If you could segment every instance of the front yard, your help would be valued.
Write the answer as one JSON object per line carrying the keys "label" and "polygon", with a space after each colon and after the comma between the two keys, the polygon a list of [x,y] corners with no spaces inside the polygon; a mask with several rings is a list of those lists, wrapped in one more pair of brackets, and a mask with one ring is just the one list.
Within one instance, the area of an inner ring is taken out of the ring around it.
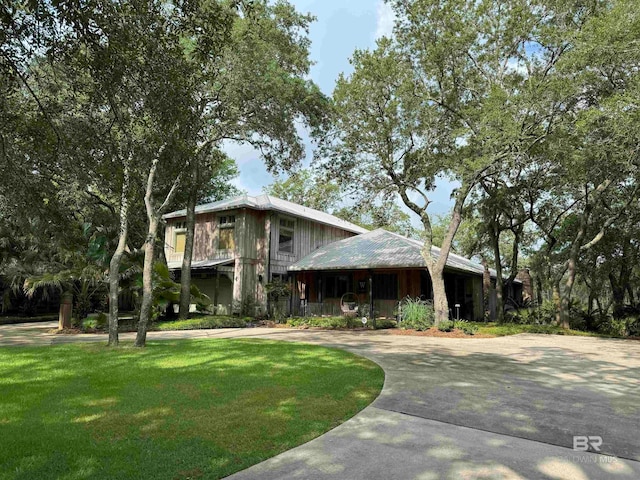
{"label": "front yard", "polygon": [[193,340],[149,342],[146,349],[123,348],[111,349],[95,344],[79,344],[49,347],[0,348],[0,480],[43,478],[80,479],[186,479],[223,477],[305,442],[340,424],[370,403],[382,388],[384,373],[374,363],[346,352],[309,345],[257,340]]}

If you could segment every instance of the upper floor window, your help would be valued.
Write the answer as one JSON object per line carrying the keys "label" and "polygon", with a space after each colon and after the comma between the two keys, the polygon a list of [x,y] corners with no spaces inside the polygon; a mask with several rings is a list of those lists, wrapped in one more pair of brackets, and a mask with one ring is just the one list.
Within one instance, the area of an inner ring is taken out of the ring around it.
{"label": "upper floor window", "polygon": [[278,250],[281,252],[290,253],[294,253],[294,239],[295,223],[293,220],[285,219],[280,219],[279,224],[279,229]]}
{"label": "upper floor window", "polygon": [[227,215],[218,217],[219,231],[219,236],[218,249],[223,250],[234,250],[235,248],[234,227],[235,229],[235,215]]}
{"label": "upper floor window", "polygon": [[184,253],[185,249],[186,239],[186,222],[178,222],[174,224],[175,233],[174,252],[177,253]]}

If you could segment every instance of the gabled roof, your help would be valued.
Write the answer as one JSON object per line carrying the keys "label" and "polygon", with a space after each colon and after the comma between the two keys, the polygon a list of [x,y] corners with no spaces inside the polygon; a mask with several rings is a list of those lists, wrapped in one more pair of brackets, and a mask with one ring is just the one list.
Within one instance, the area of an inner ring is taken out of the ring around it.
{"label": "gabled roof", "polygon": [[[289,267],[288,271],[325,270],[345,270],[395,268],[425,268],[426,264],[421,254],[423,243],[382,229],[378,229],[373,231],[328,244],[314,251]],[[450,269],[481,275],[485,271],[481,264],[456,254],[450,253],[446,265]],[[432,253],[437,260],[440,254],[440,248],[433,246]],[[490,270],[491,277],[495,277],[495,270]]]}
{"label": "gabled roof", "polygon": [[[295,217],[307,219],[355,233],[366,233],[368,230],[345,220],[321,211],[299,205],[267,194],[256,196],[243,195],[220,201],[196,206],[196,214],[224,211],[239,208],[249,208],[257,210],[265,210],[274,211],[287,214]],[[184,217],[187,211],[183,209],[166,214],[162,217],[166,219]]]}

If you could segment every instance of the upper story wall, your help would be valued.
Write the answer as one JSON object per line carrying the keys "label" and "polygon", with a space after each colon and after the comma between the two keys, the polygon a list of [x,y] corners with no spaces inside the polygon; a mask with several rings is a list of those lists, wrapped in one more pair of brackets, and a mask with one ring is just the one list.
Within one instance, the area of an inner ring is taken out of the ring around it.
{"label": "upper story wall", "polygon": [[[272,214],[270,251],[271,269],[273,273],[285,274],[288,266],[320,247],[333,242],[356,235],[355,233],[309,220],[286,215],[274,212]],[[291,252],[282,249],[281,240],[288,238],[291,228],[291,222],[293,222],[293,247]],[[281,229],[285,235],[281,238]]]}
{"label": "upper story wall", "polygon": [[[214,260],[241,258],[262,263],[271,263],[271,273],[285,274],[288,266],[321,246],[355,235],[355,233],[302,218],[281,214],[277,212],[242,208],[218,212],[198,214],[196,218],[193,261]],[[165,232],[165,252],[168,263],[174,265],[182,261],[185,235],[185,217],[168,219]],[[233,232],[233,248],[220,248],[222,244],[229,243],[229,229]],[[229,224],[229,218],[233,216],[233,228]],[[220,220],[227,221],[221,227]],[[285,245],[291,236],[289,246]]]}

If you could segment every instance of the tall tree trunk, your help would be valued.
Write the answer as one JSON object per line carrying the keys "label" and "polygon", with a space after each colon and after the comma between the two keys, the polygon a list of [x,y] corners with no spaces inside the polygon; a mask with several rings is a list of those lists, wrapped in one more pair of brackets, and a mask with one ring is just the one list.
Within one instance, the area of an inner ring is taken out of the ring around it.
{"label": "tall tree trunk", "polygon": [[119,346],[118,327],[118,322],[119,308],[118,304],[119,292],[119,271],[121,262],[126,246],[128,231],[128,221],[129,209],[128,194],[130,175],[128,160],[124,166],[124,174],[120,205],[120,219],[118,243],[115,251],[110,261],[109,272],[109,319],[108,326],[109,334],[108,345],[115,347]]}
{"label": "tall tree trunk", "polygon": [[[619,316],[624,306],[625,290],[626,286],[620,283],[612,271],[608,274],[612,293],[613,307],[613,313],[615,317]],[[624,270],[624,265],[621,269]],[[623,276],[621,273],[621,277]]]}
{"label": "tall tree trunk", "polygon": [[195,228],[196,218],[195,211],[197,200],[199,177],[196,165],[194,175],[194,182],[191,186],[186,212],[186,235],[184,252],[181,270],[181,285],[179,315],[179,319],[187,319],[189,315],[191,296],[191,266],[193,253]]}
{"label": "tall tree trunk", "polygon": [[137,347],[144,347],[146,343],[147,330],[150,319],[153,302],[153,270],[155,245],[158,227],[162,214],[170,204],[177,191],[181,177],[181,173],[176,177],[170,190],[161,206],[156,210],[153,205],[153,189],[156,171],[160,157],[164,149],[164,145],[159,151],[157,156],[153,161],[148,176],[144,199],[148,225],[148,232],[144,247],[145,254],[143,268],[143,292],[138,325],[138,329],[134,345]]}
{"label": "tall tree trunk", "polygon": [[435,315],[435,321],[436,325],[445,320],[449,320],[449,306],[445,287],[443,271],[434,266],[429,271],[432,280],[433,296],[433,303]]}
{"label": "tall tree trunk", "polygon": [[146,343],[146,337],[149,321],[151,317],[151,310],[153,306],[153,276],[154,254],[157,231],[159,221],[155,214],[149,221],[149,225],[147,237],[144,247],[143,282],[143,292],[138,325],[138,329],[135,342],[135,347],[144,347]]}
{"label": "tall tree trunk", "polygon": [[490,306],[491,284],[491,279],[489,267],[488,262],[483,255],[482,259],[483,271],[483,288],[482,286],[483,294],[483,319],[486,323],[490,317]]}
{"label": "tall tree trunk", "polygon": [[435,315],[435,324],[437,325],[442,321],[449,319],[449,307],[445,289],[443,272],[452,246],[453,240],[462,220],[462,208],[471,188],[469,184],[464,183],[458,190],[448,229],[443,241],[438,259],[434,261],[432,250],[433,232],[429,216],[426,211],[429,202],[423,207],[419,206],[409,198],[406,190],[401,188],[398,192],[406,206],[420,216],[424,229],[424,244],[421,252],[431,277],[434,296],[433,300]]}
{"label": "tall tree trunk", "polygon": [[570,329],[570,315],[569,310],[572,292],[576,276],[576,267],[580,250],[581,252],[582,241],[585,236],[590,212],[590,208],[588,204],[581,216],[578,232],[572,243],[566,266],[567,278],[564,289],[562,292],[560,305],[561,309],[561,327],[565,329]]}
{"label": "tall tree trunk", "polygon": [[560,280],[554,280],[552,288],[552,300],[554,304],[555,308],[555,321],[556,325],[562,325],[563,318],[562,313],[560,290],[559,284]]}
{"label": "tall tree trunk", "polygon": [[504,283],[502,273],[501,257],[499,241],[500,232],[498,229],[496,222],[492,222],[489,229],[495,261],[496,279],[496,320],[499,324],[504,323],[504,301],[503,297],[504,287]]}

